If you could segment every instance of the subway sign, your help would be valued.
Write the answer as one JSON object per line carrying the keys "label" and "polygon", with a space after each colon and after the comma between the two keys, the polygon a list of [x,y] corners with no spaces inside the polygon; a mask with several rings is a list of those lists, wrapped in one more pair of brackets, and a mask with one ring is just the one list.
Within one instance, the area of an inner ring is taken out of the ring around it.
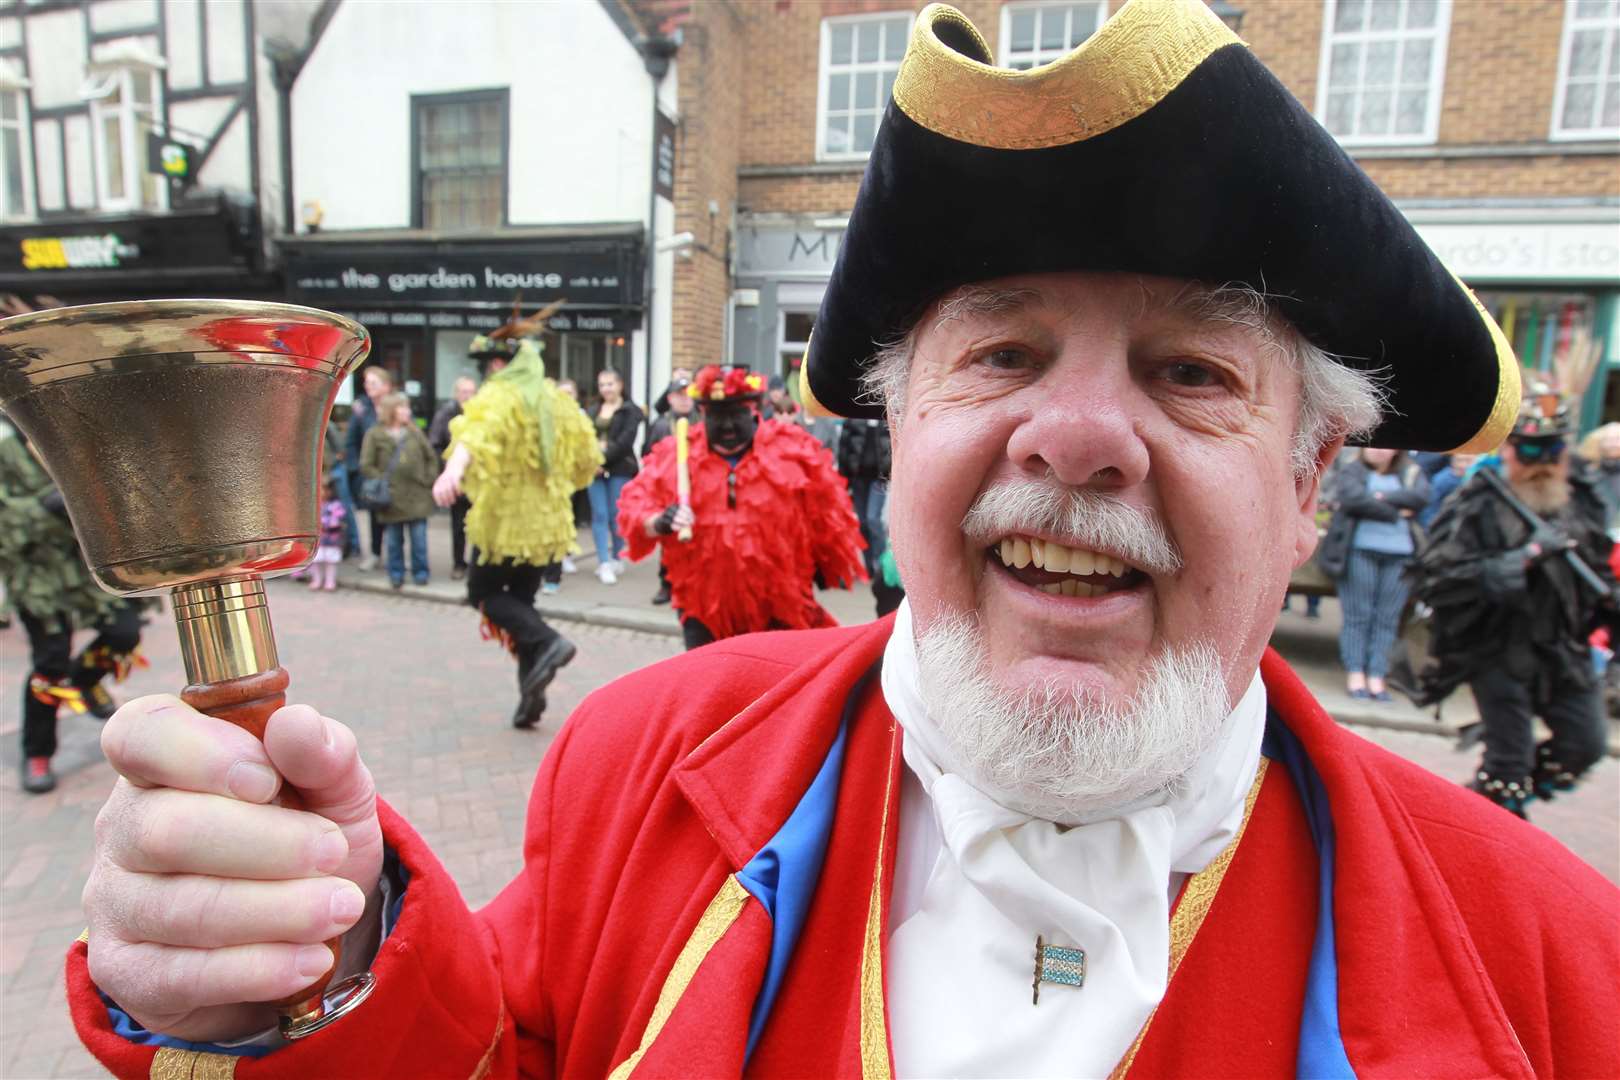
{"label": "subway sign", "polygon": [[99,235],[44,237],[26,237],[19,239],[22,268],[27,271],[76,269],[104,269],[121,267],[128,261],[139,258],[141,250],[138,245],[126,242],[113,232]]}

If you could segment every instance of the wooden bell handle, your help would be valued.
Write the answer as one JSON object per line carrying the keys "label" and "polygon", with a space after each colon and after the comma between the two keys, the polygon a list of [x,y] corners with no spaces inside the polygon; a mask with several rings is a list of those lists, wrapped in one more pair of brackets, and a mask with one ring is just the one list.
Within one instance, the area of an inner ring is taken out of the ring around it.
{"label": "wooden bell handle", "polygon": [[[285,704],[289,675],[283,668],[278,666],[256,674],[214,683],[187,686],[180,696],[185,703],[206,714],[229,722],[247,731],[262,743],[269,717]],[[306,988],[287,998],[270,1003],[286,1012],[302,1015],[308,1011],[312,1000],[318,1005],[321,995],[331,978],[340,954],[342,940],[340,935],[326,942],[333,955],[333,967]],[[296,789],[283,785],[273,804],[298,811],[306,809],[305,801]]]}

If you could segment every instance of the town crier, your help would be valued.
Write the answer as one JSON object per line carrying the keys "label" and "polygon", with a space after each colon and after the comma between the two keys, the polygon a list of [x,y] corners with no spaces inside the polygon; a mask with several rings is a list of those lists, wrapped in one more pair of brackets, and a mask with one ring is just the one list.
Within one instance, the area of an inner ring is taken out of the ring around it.
{"label": "town crier", "polygon": [[[117,1075],[588,1077],[1191,1076],[1600,1076],[1620,1062],[1620,893],[1548,836],[1486,801],[1339,728],[1267,644],[1292,570],[1312,555],[1320,474],[1348,438],[1383,447],[1486,450],[1507,435],[1519,400],[1518,366],[1499,330],[1390,202],[1201,0],[1132,0],[1075,51],[1031,72],[999,70],[978,31],[955,9],[932,4],[917,16],[802,366],[806,403],[847,416],[886,418],[893,436],[889,531],[908,597],[895,616],[862,626],[738,636],[629,676],[591,695],[566,722],[538,770],[520,873],[488,907],[471,913],[426,843],[374,794],[351,730],[303,705],[273,715],[264,745],[165,696],[124,705],[103,740],[120,779],[101,818],[85,905],[90,931],[69,953],[68,996],[82,1038]],[[367,1002],[309,1039],[278,1045],[269,1006],[324,971],[339,933],[345,960],[376,978]],[[311,813],[275,807],[262,766],[304,791]]]}
{"label": "town crier", "polygon": [[859,525],[845,483],[826,448],[800,426],[783,420],[761,421],[758,409],[765,379],[745,368],[710,365],[699,370],[686,392],[701,405],[702,424],[689,429],[685,451],[673,438],[658,445],[620,497],[619,519],[632,562],[660,547],[687,649],[743,633],[772,629],[804,629],[837,625],[815,598],[814,582],[846,586],[863,578]]}

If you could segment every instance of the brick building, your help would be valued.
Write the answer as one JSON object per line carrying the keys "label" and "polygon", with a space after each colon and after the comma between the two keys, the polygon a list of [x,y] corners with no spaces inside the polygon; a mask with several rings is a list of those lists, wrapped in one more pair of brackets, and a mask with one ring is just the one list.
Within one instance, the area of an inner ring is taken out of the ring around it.
{"label": "brick building", "polygon": [[[1606,352],[1584,418],[1620,418],[1620,378],[1601,382],[1620,361],[1620,1],[1598,0],[1214,0],[1217,10],[1398,203],[1430,243],[1497,315],[1526,365],[1542,368],[1588,339]],[[674,230],[693,235],[674,268],[673,361],[692,364],[723,358],[786,374],[808,336],[916,8],[890,0],[636,0],[643,21],[664,31],[679,28],[680,128]],[[1084,41],[1122,0],[958,0],[1005,67],[1046,63]]]}

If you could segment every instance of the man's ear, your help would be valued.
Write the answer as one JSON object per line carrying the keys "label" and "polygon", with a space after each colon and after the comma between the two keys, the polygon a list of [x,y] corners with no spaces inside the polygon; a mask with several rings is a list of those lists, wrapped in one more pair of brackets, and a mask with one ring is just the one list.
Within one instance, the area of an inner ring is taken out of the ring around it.
{"label": "man's ear", "polygon": [[1303,565],[1314,553],[1318,540],[1316,521],[1322,476],[1343,448],[1346,440],[1340,437],[1323,446],[1318,452],[1310,469],[1294,478],[1297,506],[1295,568]]}

